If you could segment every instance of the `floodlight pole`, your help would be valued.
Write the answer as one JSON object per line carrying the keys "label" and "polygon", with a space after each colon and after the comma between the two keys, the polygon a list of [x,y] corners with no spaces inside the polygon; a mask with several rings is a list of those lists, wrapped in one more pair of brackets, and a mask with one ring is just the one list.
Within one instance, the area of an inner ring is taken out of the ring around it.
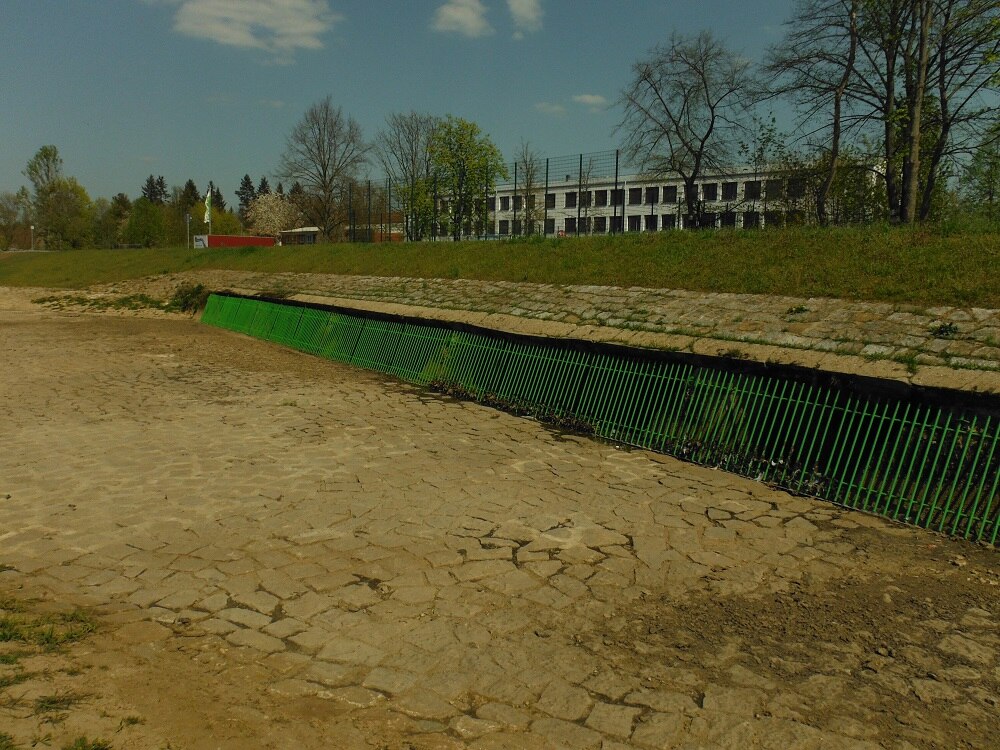
{"label": "floodlight pole", "polygon": [[190,213],[185,213],[186,229],[187,234],[186,239],[186,249],[190,249],[190,223],[192,218]]}
{"label": "floodlight pole", "polygon": [[34,242],[33,238],[34,230],[34,224],[30,225],[30,248],[33,252],[34,246]]}

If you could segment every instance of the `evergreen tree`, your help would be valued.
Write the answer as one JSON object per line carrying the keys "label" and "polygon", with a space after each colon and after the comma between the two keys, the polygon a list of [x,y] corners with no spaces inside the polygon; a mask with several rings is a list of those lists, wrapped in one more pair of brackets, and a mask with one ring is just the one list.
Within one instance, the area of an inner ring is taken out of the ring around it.
{"label": "evergreen tree", "polygon": [[[241,218],[245,220],[247,211],[257,196],[254,186],[249,174],[245,174],[241,180],[239,188],[235,193],[239,200],[238,210]],[[213,205],[215,202],[213,195]]]}
{"label": "evergreen tree", "polygon": [[177,205],[182,213],[190,211],[192,207],[199,203],[202,199],[201,193],[193,180],[188,179],[184,185],[177,199]]}
{"label": "evergreen tree", "polygon": [[283,195],[285,194],[283,186],[283,184],[279,181],[276,188],[275,192],[279,195]]}
{"label": "evergreen tree", "polygon": [[162,176],[156,177],[150,173],[141,190],[142,197],[146,198],[149,202],[155,205],[160,205],[164,203],[167,197],[167,190],[165,181]]}
{"label": "evergreen tree", "polygon": [[212,192],[212,210],[221,212],[226,209],[226,202],[224,199],[220,189],[212,184],[211,190]]}
{"label": "evergreen tree", "polygon": [[266,176],[261,176],[256,192],[257,197],[264,195],[271,194],[271,189],[269,183]]}

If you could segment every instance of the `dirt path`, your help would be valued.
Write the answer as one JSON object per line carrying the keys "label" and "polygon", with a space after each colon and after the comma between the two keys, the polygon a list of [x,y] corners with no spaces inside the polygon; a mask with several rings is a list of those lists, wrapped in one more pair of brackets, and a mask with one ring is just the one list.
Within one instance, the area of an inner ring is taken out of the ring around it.
{"label": "dirt path", "polygon": [[[119,748],[328,748],[990,747],[1000,735],[1000,564],[995,552],[777,492],[748,480],[572,436],[475,405],[445,400],[398,383],[169,316],[151,318],[51,312],[0,289],[0,349],[6,353],[0,395],[0,596],[13,596],[6,617],[53,617],[85,605],[98,628],[54,652],[11,640],[0,644],[0,728],[18,749],[44,738],[54,748],[86,735]],[[38,697],[78,696],[60,711],[39,710]]]}

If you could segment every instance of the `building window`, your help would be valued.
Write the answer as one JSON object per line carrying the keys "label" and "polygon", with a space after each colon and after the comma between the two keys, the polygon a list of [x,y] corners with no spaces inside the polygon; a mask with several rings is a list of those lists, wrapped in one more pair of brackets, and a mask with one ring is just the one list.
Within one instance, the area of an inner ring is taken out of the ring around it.
{"label": "building window", "polygon": [[663,203],[676,204],[678,197],[678,191],[677,186],[663,186]]}
{"label": "building window", "polygon": [[637,232],[641,230],[641,216],[628,216],[628,231],[633,232]]}
{"label": "building window", "polygon": [[702,214],[700,226],[703,228],[715,228],[718,215],[714,212],[706,212]]}
{"label": "building window", "polygon": [[602,234],[607,232],[607,217],[603,216],[599,216],[594,218],[594,232]]}
{"label": "building window", "polygon": [[642,199],[642,187],[638,188],[630,188],[628,192],[629,192],[629,205],[641,205]]}
{"label": "building window", "polygon": [[514,198],[514,210],[523,210],[523,196],[517,194]]}
{"label": "building window", "polygon": [[744,184],[744,196],[745,200],[759,200],[761,197],[761,181],[749,181]]}
{"label": "building window", "polygon": [[615,216],[611,218],[611,230],[616,233],[621,233],[623,230],[623,216]]}
{"label": "building window", "polygon": [[806,187],[806,183],[804,178],[790,178],[788,181],[788,197],[795,199],[799,199],[805,197]]}
{"label": "building window", "polygon": [[624,189],[615,189],[611,191],[612,197],[612,203],[615,205],[624,205]]}
{"label": "building window", "polygon": [[645,205],[652,205],[659,202],[659,188],[655,186],[653,187],[647,187],[645,191]]}
{"label": "building window", "polygon": [[510,231],[510,224],[509,220],[504,219],[499,221],[499,234],[503,236],[509,235]]}
{"label": "building window", "polygon": [[580,234],[590,234],[592,225],[591,221],[591,217],[581,217],[579,224]]}
{"label": "building window", "polygon": [[545,220],[545,234],[547,235],[555,233],[555,218],[550,218]]}
{"label": "building window", "polygon": [[697,229],[699,226],[698,222],[699,218],[696,216],[688,215],[683,216],[683,225],[685,229]]}
{"label": "building window", "polygon": [[567,218],[564,220],[565,234],[569,235],[576,233],[576,218]]}
{"label": "building window", "polygon": [[488,211],[496,211],[496,196],[490,196],[488,199]]}
{"label": "building window", "polygon": [[536,200],[536,195],[532,193],[527,196],[527,209],[531,209],[535,208]]}
{"label": "building window", "polygon": [[556,202],[556,193],[547,193],[545,196],[545,208],[550,209],[555,208]]}
{"label": "building window", "polygon": [[564,208],[577,208],[577,194],[575,191],[565,193],[565,197]]}
{"label": "building window", "polygon": [[779,179],[774,179],[770,180],[767,180],[765,184],[766,196],[768,200],[778,200],[784,197],[784,187],[783,180]]}
{"label": "building window", "polygon": [[722,199],[725,201],[733,201],[737,200],[737,182],[722,182]]}
{"label": "building window", "polygon": [[662,229],[667,230],[672,230],[676,228],[676,216],[672,214],[666,214],[661,217],[661,221]]}
{"label": "building window", "polygon": [[647,215],[644,217],[645,223],[645,231],[657,231],[657,223],[658,223],[656,215]]}
{"label": "building window", "polygon": [[766,211],[764,214],[764,222],[766,227],[780,227],[784,225],[784,216],[783,212],[777,211]]}
{"label": "building window", "polygon": [[513,221],[513,232],[515,236],[520,236],[522,233],[522,221],[519,219]]}
{"label": "building window", "polygon": [[588,190],[580,192],[580,203],[581,207],[590,207],[592,200],[592,192]]}
{"label": "building window", "polygon": [[721,214],[721,226],[725,228],[736,228],[736,216],[735,212],[730,211],[726,211]]}
{"label": "building window", "polygon": [[760,227],[761,223],[761,217],[759,212],[755,211],[748,211],[743,213],[743,228],[748,229],[755,229]]}
{"label": "building window", "polygon": [[500,196],[500,209],[503,211],[510,211],[510,196]]}
{"label": "building window", "polygon": [[718,200],[718,183],[706,183],[701,186],[703,199],[705,201],[714,201]]}
{"label": "building window", "polygon": [[608,190],[596,190],[595,193],[595,206],[599,207],[608,206]]}

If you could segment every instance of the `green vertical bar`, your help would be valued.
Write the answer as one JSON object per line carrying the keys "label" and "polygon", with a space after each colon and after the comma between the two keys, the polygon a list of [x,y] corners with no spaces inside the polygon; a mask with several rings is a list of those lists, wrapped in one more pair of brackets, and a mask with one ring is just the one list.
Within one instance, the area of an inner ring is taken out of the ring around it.
{"label": "green vertical bar", "polygon": [[[921,525],[918,520],[922,518],[923,511],[935,477],[935,471],[942,453],[953,418],[953,414],[947,413],[945,424],[941,429],[941,438],[933,461],[930,465],[930,469],[928,473],[927,479],[924,483],[924,488],[919,505],[911,521],[910,511],[912,508],[913,503],[908,507],[905,522],[917,525]],[[923,473],[923,466],[921,469],[921,477]]]}
{"label": "green vertical bar", "polygon": [[[870,488],[866,493],[868,478],[873,471],[880,468],[888,440],[888,429],[886,425],[892,426],[892,421],[886,422],[891,403],[887,401],[883,405],[881,417],[877,414],[878,406],[873,409],[870,427],[863,444],[864,448],[857,458],[855,473],[856,478],[854,508],[860,505],[863,510],[868,510],[868,504],[871,494]],[[881,445],[881,450],[877,459],[873,459],[872,451],[868,448],[872,443]],[[895,420],[900,403],[896,402],[891,420]],[[874,425],[874,436],[872,436],[872,425]],[[860,468],[864,462],[864,469]],[[848,498],[851,490],[848,489]]]}
{"label": "green vertical bar", "polygon": [[[970,491],[974,482],[975,470],[979,465],[986,445],[989,441],[988,436],[991,421],[991,417],[987,416],[980,430],[977,448],[975,456],[972,462],[972,470],[968,473],[959,506],[956,510],[951,528],[948,533],[955,536],[965,510]],[[983,469],[984,478],[988,470],[988,463]]]}
{"label": "green vertical bar", "polygon": [[[965,438],[962,442],[961,455],[954,469],[954,475],[951,486],[946,495],[946,499],[942,508],[938,528],[939,532],[943,529],[948,517],[957,487],[958,479],[962,475],[971,441],[967,437],[975,431],[977,418],[974,414],[970,428],[965,431]],[[945,482],[942,476],[942,482],[927,515],[927,528],[931,527],[932,521],[938,508]],[[960,419],[955,429],[956,442],[963,432]],[[951,454],[954,455],[954,446]],[[946,460],[946,466],[950,463]]]}
{"label": "green vertical bar", "polygon": [[[966,528],[965,538],[968,539],[976,519],[976,512],[981,501],[989,472],[990,469],[993,465],[993,461],[1000,438],[1000,422],[994,426],[994,434],[990,452],[983,468],[982,476],[979,483],[973,504],[969,511],[969,522]],[[994,472],[999,482],[1000,480],[1000,470]],[[977,537],[977,539],[982,537],[982,527]]]}
{"label": "green vertical bar", "polygon": [[841,503],[839,490],[843,483],[843,476],[841,472],[841,465],[846,448],[849,441],[851,430],[854,429],[856,443],[856,437],[861,428],[855,428],[855,423],[859,423],[865,418],[860,408],[862,404],[867,410],[867,402],[862,402],[853,396],[848,400],[854,402],[855,406],[850,412],[850,416],[846,429],[842,429],[840,438],[835,446],[839,444],[839,448],[836,462],[831,471],[830,476],[831,482],[837,482],[836,487],[831,486],[834,497],[829,498],[835,502]]}

